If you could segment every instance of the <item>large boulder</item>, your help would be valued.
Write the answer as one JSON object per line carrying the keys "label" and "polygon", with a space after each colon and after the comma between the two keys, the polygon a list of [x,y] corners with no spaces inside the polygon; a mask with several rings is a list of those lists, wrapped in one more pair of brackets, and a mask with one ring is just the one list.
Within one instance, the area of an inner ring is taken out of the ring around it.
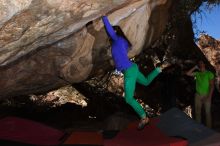
{"label": "large boulder", "polygon": [[0,72],[1,76],[0,83],[0,90],[1,98],[12,96],[27,95],[33,93],[39,93],[44,92],[69,84],[81,82],[93,76],[96,76],[105,72],[112,68],[110,47],[106,33],[101,20],[102,14],[106,14],[113,25],[120,25],[130,41],[133,45],[132,49],[129,53],[130,58],[137,55],[141,52],[143,48],[148,46],[160,36],[164,29],[169,16],[169,9],[172,3],[170,0],[82,0],[0,0]]}

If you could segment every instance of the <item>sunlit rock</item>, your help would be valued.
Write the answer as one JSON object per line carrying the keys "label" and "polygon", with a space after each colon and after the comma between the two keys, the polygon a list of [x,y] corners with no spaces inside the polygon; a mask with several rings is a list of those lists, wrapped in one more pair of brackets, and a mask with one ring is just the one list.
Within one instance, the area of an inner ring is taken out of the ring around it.
{"label": "sunlit rock", "polygon": [[45,105],[49,103],[51,104],[48,104],[54,107],[59,106],[60,106],[67,103],[73,103],[80,106],[85,107],[87,106],[87,101],[88,99],[77,91],[76,89],[71,86],[67,86],[60,88],[57,90],[51,91],[48,93],[44,95],[32,95],[31,94],[30,99],[36,103],[40,104]]}

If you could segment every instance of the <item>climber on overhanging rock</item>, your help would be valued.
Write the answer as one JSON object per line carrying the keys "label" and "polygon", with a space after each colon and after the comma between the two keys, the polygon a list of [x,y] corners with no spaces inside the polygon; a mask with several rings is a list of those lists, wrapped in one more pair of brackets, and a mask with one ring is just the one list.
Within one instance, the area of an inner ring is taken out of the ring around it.
{"label": "climber on overhanging rock", "polygon": [[139,116],[141,119],[138,125],[138,130],[144,129],[145,125],[149,124],[149,120],[148,116],[140,104],[134,99],[134,95],[136,84],[136,82],[146,86],[150,84],[153,80],[161,71],[160,67],[155,68],[146,78],[139,70],[138,67],[135,63],[130,61],[128,55],[127,56],[128,50],[133,46],[124,34],[120,27],[121,26],[112,26],[109,21],[107,17],[108,16],[103,16],[102,19],[108,35],[110,38],[111,47],[111,51],[114,63],[117,70],[122,72],[124,75],[124,81],[125,99],[128,104],[132,107]]}

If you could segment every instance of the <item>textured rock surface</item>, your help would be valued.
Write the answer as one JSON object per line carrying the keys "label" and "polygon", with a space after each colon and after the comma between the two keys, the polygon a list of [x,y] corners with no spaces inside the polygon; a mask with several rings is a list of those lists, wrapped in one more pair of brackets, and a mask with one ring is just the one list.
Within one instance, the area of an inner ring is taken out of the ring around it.
{"label": "textured rock surface", "polygon": [[73,103],[77,105],[79,105],[83,107],[87,106],[87,101],[88,99],[76,90],[76,89],[69,85],[70,86],[65,86],[60,88],[57,90],[51,91],[49,92],[45,95],[41,95],[35,96],[37,95],[32,95],[31,94],[30,99],[39,105],[49,105],[54,107],[59,106],[60,106],[67,103]]}
{"label": "textured rock surface", "polygon": [[[89,0],[84,0],[0,0],[0,72],[1,76],[0,83],[1,88],[0,91],[1,97],[5,97],[12,96],[43,92],[60,87],[67,84],[81,82],[90,76],[94,76],[104,72],[109,69],[112,68],[110,50],[107,36],[100,18],[102,14],[108,14],[110,20],[113,25],[117,24],[121,26],[123,30],[133,45],[132,50],[128,53],[131,57],[140,53],[144,46],[149,46],[154,40],[160,36],[166,24],[169,13],[169,8],[172,1],[164,0]],[[87,23],[92,21],[94,23]]]}

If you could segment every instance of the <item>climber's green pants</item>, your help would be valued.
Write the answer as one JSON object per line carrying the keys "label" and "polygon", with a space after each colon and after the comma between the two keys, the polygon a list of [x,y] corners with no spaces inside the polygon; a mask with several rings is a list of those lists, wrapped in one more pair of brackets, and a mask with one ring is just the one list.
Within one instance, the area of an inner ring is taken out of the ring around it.
{"label": "climber's green pants", "polygon": [[143,118],[147,116],[144,110],[141,106],[136,100],[134,97],[135,88],[136,86],[136,82],[140,83],[141,84],[146,86],[150,84],[155,77],[160,73],[160,69],[158,68],[157,68],[154,70],[146,77],[139,71],[137,64],[133,63],[133,65],[127,69],[128,70],[123,71],[124,75],[124,83],[125,97],[126,103],[127,103],[132,106],[132,107],[139,116],[141,118]]}

